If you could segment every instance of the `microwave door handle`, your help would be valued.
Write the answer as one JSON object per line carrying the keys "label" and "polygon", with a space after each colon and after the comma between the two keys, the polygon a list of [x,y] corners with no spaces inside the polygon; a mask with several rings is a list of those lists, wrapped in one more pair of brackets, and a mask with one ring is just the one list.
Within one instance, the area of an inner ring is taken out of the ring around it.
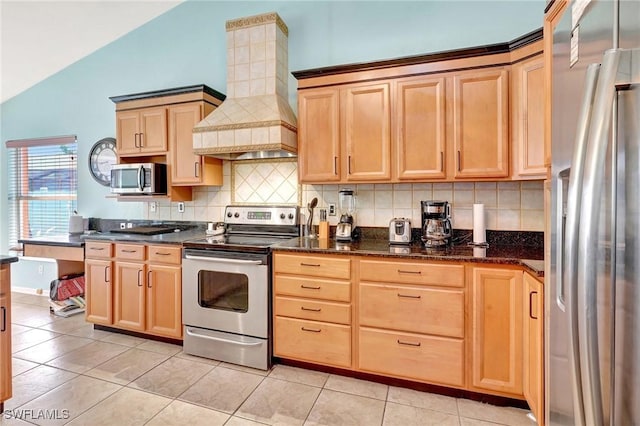
{"label": "microwave door handle", "polygon": [[140,192],[142,192],[144,189],[144,183],[145,185],[144,177],[145,179],[144,172],[144,166],[141,165],[138,170],[138,187]]}
{"label": "microwave door handle", "polygon": [[579,223],[582,200],[583,175],[589,131],[592,114],[592,106],[600,70],[600,64],[590,64],[586,72],[584,93],[577,126],[571,168],[562,172],[569,172],[567,199],[566,225],[564,231],[562,227],[563,205],[563,180],[562,173],[558,175],[557,224],[556,232],[558,252],[556,262],[556,301],[561,310],[566,310],[570,333],[569,358],[571,380],[574,391],[575,420],[577,425],[584,425],[583,388],[581,379],[577,297],[577,256]]}

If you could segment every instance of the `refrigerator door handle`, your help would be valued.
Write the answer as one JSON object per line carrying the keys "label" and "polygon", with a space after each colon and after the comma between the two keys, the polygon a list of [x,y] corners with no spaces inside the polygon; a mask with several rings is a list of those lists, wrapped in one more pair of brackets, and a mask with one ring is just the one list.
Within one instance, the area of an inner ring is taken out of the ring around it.
{"label": "refrigerator door handle", "polygon": [[[563,202],[563,181],[567,171],[563,170],[558,177],[558,212],[557,247],[562,247],[557,256],[557,271],[564,271],[556,277],[558,306],[563,302],[567,314],[570,340],[569,359],[574,401],[574,414],[576,425],[585,425],[580,362],[580,347],[578,327],[577,287],[578,237],[582,199],[583,177],[588,138],[592,115],[592,107],[600,69],[600,64],[592,64],[587,67],[584,94],[578,119],[573,155],[569,177],[567,200],[566,225],[563,230],[562,218]],[[567,297],[564,301],[565,289]]]}
{"label": "refrigerator door handle", "polygon": [[592,121],[590,125],[584,174],[583,179],[582,206],[579,225],[578,242],[578,282],[582,284],[577,287],[577,295],[580,367],[583,396],[584,414],[590,425],[603,425],[604,421],[598,346],[597,319],[597,232],[601,207],[606,155],[610,132],[620,60],[623,52],[619,49],[605,51],[597,86],[593,106]]}

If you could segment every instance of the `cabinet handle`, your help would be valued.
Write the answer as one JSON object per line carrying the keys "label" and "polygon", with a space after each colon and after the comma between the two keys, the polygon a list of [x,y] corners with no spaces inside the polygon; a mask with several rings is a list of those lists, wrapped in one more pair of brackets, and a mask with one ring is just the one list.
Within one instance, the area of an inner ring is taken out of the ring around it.
{"label": "cabinet handle", "polygon": [[199,176],[199,162],[194,162],[194,174],[197,179]]}
{"label": "cabinet handle", "polygon": [[529,294],[529,317],[532,319],[536,320],[539,318],[536,316],[534,317],[532,313],[532,298],[533,294],[536,294],[537,296],[537,292],[535,291],[531,291]]}
{"label": "cabinet handle", "polygon": [[151,281],[151,272],[153,271],[149,270],[147,273],[147,286],[148,288],[152,288]]}
{"label": "cabinet handle", "polygon": [[93,250],[100,251],[104,250],[104,247],[92,247],[89,249]]}
{"label": "cabinet handle", "polygon": [[142,270],[138,270],[137,279],[138,282],[137,283],[138,287],[142,287],[141,279],[140,276],[141,278],[141,273],[143,272]]}
{"label": "cabinet handle", "polygon": [[416,295],[409,295],[398,293],[397,292],[397,296],[403,298],[420,299],[421,299],[421,297],[420,295],[414,296]]}
{"label": "cabinet handle", "polygon": [[444,170],[444,154],[441,150],[440,155],[440,160],[441,164],[440,171],[443,172]]}
{"label": "cabinet handle", "polygon": [[411,271],[398,269],[397,272],[400,274],[413,274],[420,275],[421,273],[421,271]]}
{"label": "cabinet handle", "polygon": [[2,325],[0,329],[0,332],[4,332],[7,330],[6,323],[6,309],[4,306],[0,307],[0,308],[2,311]]}
{"label": "cabinet handle", "polygon": [[302,284],[299,286],[304,289],[312,289],[317,290],[321,289],[321,286],[310,286]]}
{"label": "cabinet handle", "polygon": [[171,255],[171,253],[165,252],[156,252],[153,254],[157,255],[166,256]]}
{"label": "cabinet handle", "polygon": [[397,341],[398,344],[408,346],[420,347],[421,346],[421,342],[413,343],[415,342],[409,342],[403,341],[399,339]]}
{"label": "cabinet handle", "polygon": [[461,169],[461,153],[459,149],[457,152],[457,169],[460,173]]}
{"label": "cabinet handle", "polygon": [[300,330],[309,332],[320,333],[321,331],[321,329],[314,329],[303,327],[300,328],[302,329]]}
{"label": "cabinet handle", "polygon": [[348,159],[348,173],[350,176],[351,172],[351,157],[349,154]]}
{"label": "cabinet handle", "polygon": [[337,172],[337,163],[338,157],[336,156],[334,156],[334,175],[335,175],[339,174]]}
{"label": "cabinet handle", "polygon": [[111,282],[110,281],[109,277],[110,273],[109,274],[107,273],[108,271],[110,272],[110,266],[105,266],[104,274],[105,278],[105,282],[107,283]]}
{"label": "cabinet handle", "polygon": [[124,253],[133,253],[137,252],[137,250],[133,250],[124,249],[120,250]]}
{"label": "cabinet handle", "polygon": [[143,141],[144,139],[143,140],[144,135],[143,133],[139,133],[140,139],[139,137],[140,142],[139,147],[142,148],[144,147]]}
{"label": "cabinet handle", "polygon": [[317,312],[321,312],[321,308],[313,309],[315,308],[306,308],[303,306],[301,306],[301,310],[306,311]]}
{"label": "cabinet handle", "polygon": [[319,267],[322,265],[318,264],[313,264],[301,262],[300,265],[303,266],[315,267]]}
{"label": "cabinet handle", "polygon": [[138,139],[139,133],[134,133],[134,146],[135,148],[139,148]]}

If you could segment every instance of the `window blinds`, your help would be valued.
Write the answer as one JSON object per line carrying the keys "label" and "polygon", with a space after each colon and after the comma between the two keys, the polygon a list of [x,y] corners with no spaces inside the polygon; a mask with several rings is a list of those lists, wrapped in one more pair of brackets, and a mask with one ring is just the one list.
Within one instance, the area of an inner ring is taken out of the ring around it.
{"label": "window blinds", "polygon": [[56,137],[7,141],[9,182],[8,188],[9,214],[9,248],[16,249],[19,239],[42,237],[67,234],[69,217],[77,207],[77,143],[75,135]]}

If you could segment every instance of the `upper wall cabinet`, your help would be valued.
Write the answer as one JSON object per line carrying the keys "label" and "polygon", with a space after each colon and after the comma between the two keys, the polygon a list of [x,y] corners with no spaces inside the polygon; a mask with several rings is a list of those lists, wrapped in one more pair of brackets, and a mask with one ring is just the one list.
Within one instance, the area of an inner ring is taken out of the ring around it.
{"label": "upper wall cabinet", "polygon": [[353,182],[414,182],[427,181],[543,179],[537,156],[545,151],[538,135],[543,133],[543,91],[538,89],[541,70],[533,60],[542,53],[542,30],[527,35],[516,41],[484,49],[470,49],[398,60],[294,72],[298,82],[299,112],[299,180],[305,183]]}
{"label": "upper wall cabinet", "polygon": [[162,107],[155,107],[121,111],[116,111],[116,131],[117,151],[119,156],[164,154],[167,150],[167,114],[166,109],[163,105]]}

